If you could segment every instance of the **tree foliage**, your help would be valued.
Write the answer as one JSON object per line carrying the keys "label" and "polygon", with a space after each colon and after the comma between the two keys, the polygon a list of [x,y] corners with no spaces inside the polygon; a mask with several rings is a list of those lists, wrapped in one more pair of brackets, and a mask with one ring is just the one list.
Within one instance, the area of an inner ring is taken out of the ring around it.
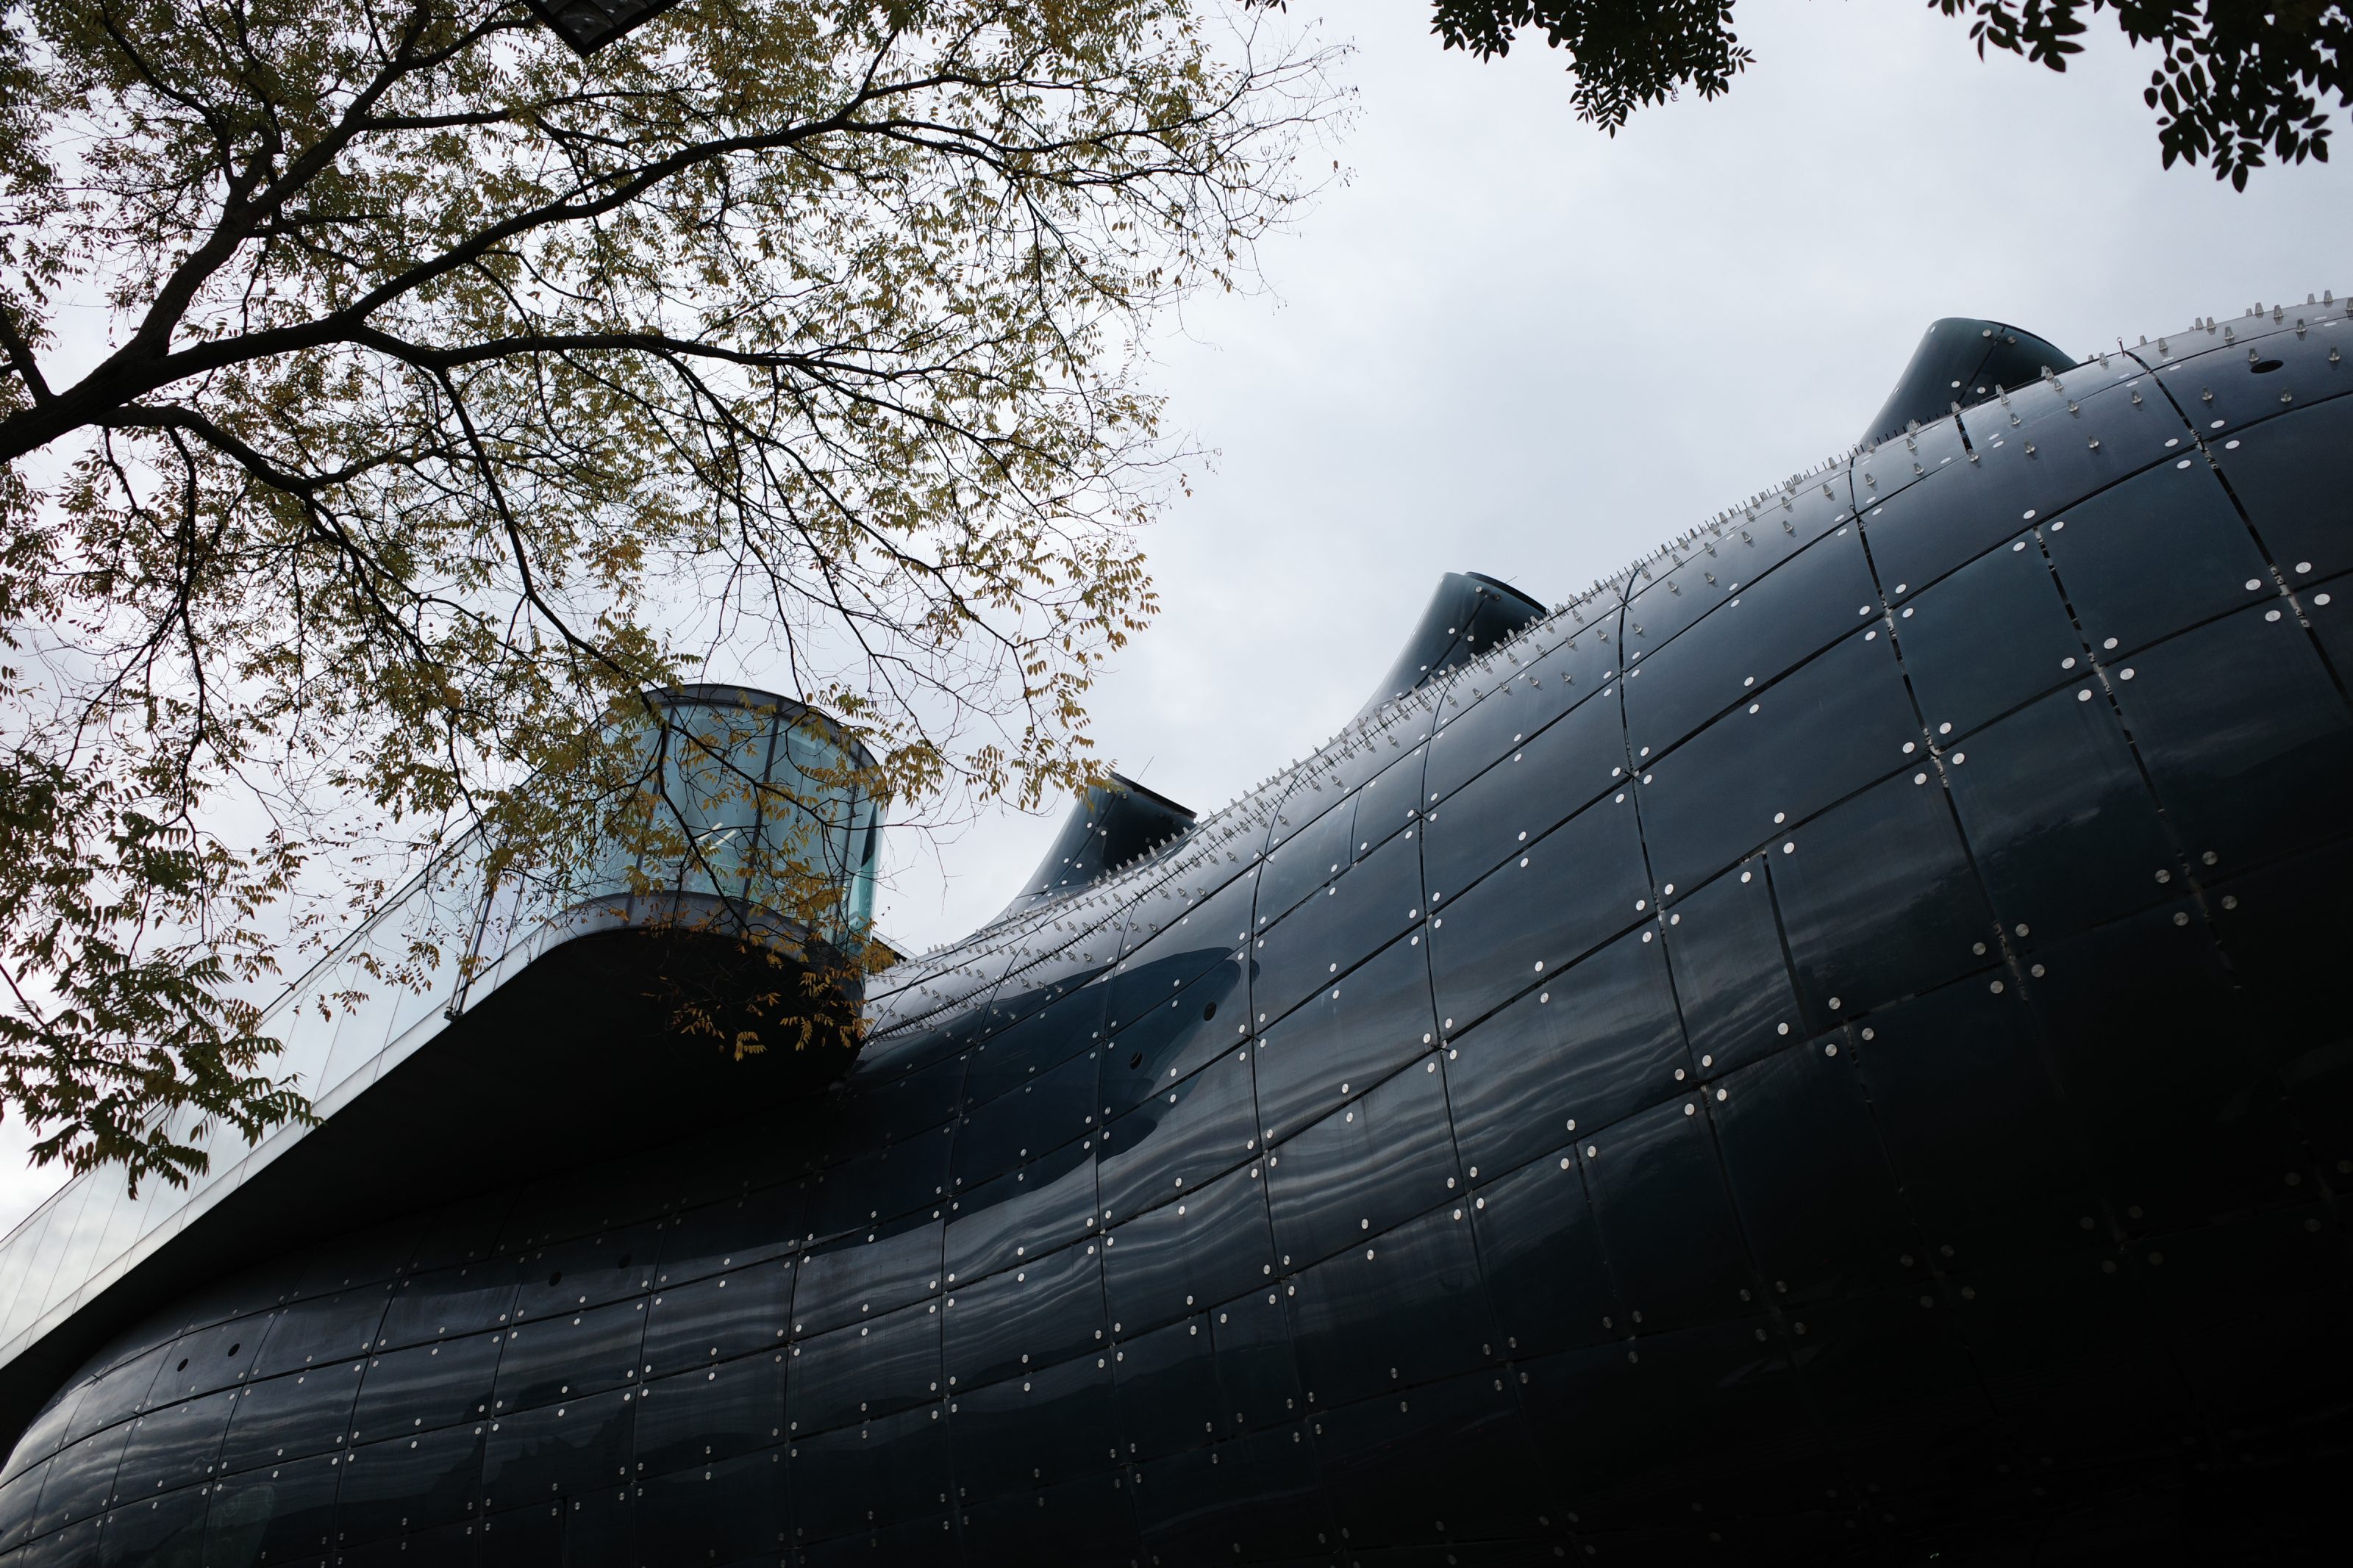
{"label": "tree foliage", "polygon": [[[1947,16],[1968,16],[1978,52],[2005,51],[2063,72],[2069,57],[2081,52],[2086,15],[2109,10],[2132,43],[2156,45],[2161,53],[2144,97],[2157,111],[2162,163],[2210,163],[2216,175],[2242,189],[2252,170],[2266,163],[2327,160],[2329,111],[2353,103],[2353,14],[2338,0],[1930,0]],[[1668,100],[1687,87],[1712,100],[1754,60],[1732,29],[1733,0],[1434,0],[1434,28],[1445,44],[1486,58],[1507,54],[1522,29],[1542,28],[1548,45],[1570,54],[1577,112],[1614,134],[1634,109]]]}
{"label": "tree foliage", "polygon": [[[1134,534],[1182,477],[1135,350],[1151,314],[1198,288],[1247,281],[1253,241],[1297,201],[1300,138],[1333,108],[1318,54],[1216,0],[692,0],[582,60],[518,0],[12,0],[0,34],[0,1102],[46,1132],[37,1155],[181,1180],[206,1158],[190,1118],[256,1131],[301,1112],[301,1086],[276,1082],[254,997],[314,933],[377,901],[396,875],[471,829],[498,845],[496,870],[560,885],[659,816],[630,733],[659,720],[643,694],[691,678],[743,678],[834,714],[871,752],[858,777],[820,782],[948,810],[979,796],[1034,803],[1092,776],[1082,705],[1095,670],[1155,607]],[[411,984],[462,932],[438,932],[364,979]],[[785,868],[769,882],[786,909],[839,892]]]}

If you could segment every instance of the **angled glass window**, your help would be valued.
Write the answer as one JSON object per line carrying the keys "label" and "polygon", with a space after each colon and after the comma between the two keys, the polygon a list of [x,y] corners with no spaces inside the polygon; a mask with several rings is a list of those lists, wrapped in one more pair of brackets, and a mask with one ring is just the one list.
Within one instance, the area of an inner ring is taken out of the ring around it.
{"label": "angled glass window", "polygon": [[1340,1108],[1270,1151],[1266,1161],[1268,1200],[1281,1266],[1288,1271],[1363,1242],[1461,1193],[1461,1180],[1448,1114],[1447,1087],[1434,1055],[1377,1085],[1357,1085]]}
{"label": "angled glass window", "polygon": [[1463,1200],[1339,1253],[1297,1276],[1297,1297],[1290,1299],[1301,1379],[1312,1408],[1326,1409],[1368,1396],[1410,1387],[1481,1363],[1491,1354],[1495,1337],[1480,1279],[1468,1215],[1472,1205]]}
{"label": "angled glass window", "polygon": [[[648,1301],[639,1298],[514,1327],[507,1332],[496,1375],[493,1413],[509,1413],[622,1386],[638,1376],[640,1342],[646,1332]],[[783,1327],[785,1304],[779,1300],[770,1304],[775,1328]]]}
{"label": "angled glass window", "polygon": [[951,1393],[1100,1349],[1107,1340],[1098,1244],[1085,1240],[984,1279],[958,1284],[944,1303],[944,1362]]}
{"label": "angled glass window", "polygon": [[774,1444],[783,1436],[788,1352],[766,1351],[649,1383],[638,1393],[634,1441],[634,1474],[657,1474],[691,1464],[708,1464]]}
{"label": "angled glass window", "polygon": [[1252,1079],[1244,1047],[1164,1090],[1106,1126],[1098,1143],[1097,1180],[1103,1221],[1111,1224],[1199,1186],[1250,1157],[1254,1147]]}
{"label": "angled glass window", "polygon": [[[1546,973],[1540,984],[1451,1042],[1444,1068],[1457,1139],[1472,1175],[1500,1172],[1558,1146],[1578,1131],[1600,1128],[1688,1088],[1692,1072],[1657,926],[1650,921],[1574,964]],[[1283,1192],[1288,1163],[1275,1177],[1275,1193]]]}

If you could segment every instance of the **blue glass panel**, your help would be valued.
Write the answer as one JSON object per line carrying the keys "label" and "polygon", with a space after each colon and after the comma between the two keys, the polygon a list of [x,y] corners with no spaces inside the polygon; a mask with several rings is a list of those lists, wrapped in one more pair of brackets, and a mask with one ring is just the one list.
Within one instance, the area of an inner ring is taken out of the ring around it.
{"label": "blue glass panel", "polygon": [[940,1301],[920,1302],[795,1344],[788,1362],[786,1416],[787,1434],[819,1431],[927,1403],[942,1393]]}
{"label": "blue glass panel", "polygon": [[223,1436],[236,1402],[236,1390],[224,1389],[183,1403],[160,1406],[135,1420],[113,1485],[117,1503],[138,1501],[209,1479],[219,1472]]}
{"label": "blue glass panel", "polygon": [[365,1363],[356,1360],[252,1383],[240,1390],[220,1457],[224,1470],[236,1471],[332,1450],[344,1442]]}
{"label": "blue glass panel", "polygon": [[2227,439],[2213,455],[2266,550],[2292,584],[2328,576],[2353,564],[2353,500],[2347,497],[2340,475],[2341,454],[2353,447],[2353,401],[2337,399],[2315,407],[2298,410]]}
{"label": "blue glass panel", "polygon": [[1338,1254],[1299,1275],[1289,1304],[1294,1316],[1298,1365],[1309,1408],[1322,1410],[1427,1382],[1474,1366],[1493,1355],[1496,1342],[1480,1279],[1466,1200]]}
{"label": "blue glass panel", "polygon": [[1533,1161],[1507,1175],[1473,1185],[1473,1220],[1487,1286],[1505,1352],[1520,1358],[1601,1341],[1627,1319],[1614,1290],[1574,1149],[1564,1148]]}
{"label": "blue glass panel", "polygon": [[2061,584],[2092,647],[2103,656],[2125,654],[2200,620],[2278,592],[2268,566],[2212,471],[2199,461],[2191,467],[2161,466],[2066,510],[2066,515],[2038,525]]}
{"label": "blue glass panel", "polygon": [[2015,987],[1996,994],[1987,980],[1969,978],[1876,1014],[1854,1034],[1863,1082],[1904,1186],[1905,1199],[1939,1258],[1954,1267],[1974,1268],[2025,1256],[2090,1246],[2101,1205],[2083,1164],[2080,1143]]}
{"label": "blue glass panel", "polygon": [[1096,1203],[1093,1140],[1086,1139],[1062,1148],[950,1201],[945,1262],[949,1284],[1005,1267],[1092,1230]]}
{"label": "blue glass panel", "polygon": [[[954,1131],[950,1190],[957,1192],[1006,1173],[1020,1164],[1089,1134],[1094,1123],[1099,1052],[1081,1037],[1071,1058],[985,1101],[980,1100]],[[974,1052],[974,1070],[978,1074],[983,1046]]]}
{"label": "blue glass panel", "polygon": [[1880,595],[1854,526],[1847,523],[1761,578],[1742,584],[1733,597],[1666,646],[1630,665],[1624,685],[1627,738],[1639,765],[1667,750],[1727,708],[1748,701],[1789,668],[1881,614]]}
{"label": "blue glass panel", "polygon": [[1261,1033],[1256,1046],[1256,1091],[1261,1136],[1270,1142],[1283,1138],[1342,1102],[1344,1083],[1360,1092],[1365,1085],[1398,1069],[1431,1047],[1436,1025],[1430,997],[1427,948],[1409,938],[1393,941],[1370,960],[1335,981]]}
{"label": "blue glass panel", "polygon": [[[893,1521],[923,1521],[935,1536],[939,1527],[929,1521],[946,1510],[951,1485],[947,1425],[942,1405],[935,1403],[797,1441],[789,1450],[786,1463],[795,1540],[814,1541],[890,1526]],[[947,1541],[933,1541],[934,1549],[948,1546]]]}
{"label": "blue glass panel", "polygon": [[1277,1018],[1390,940],[1412,928],[1422,912],[1419,849],[1409,832],[1374,850],[1317,896],[1259,934],[1252,944],[1251,1005],[1259,1026]]}
{"label": "blue glass panel", "polygon": [[1466,1027],[1512,996],[1538,984],[1546,973],[1598,947],[1619,931],[1647,918],[1651,896],[1631,792],[1622,791],[1593,805],[1527,848],[1523,855],[1448,901],[1431,921],[1432,971],[1441,1029],[1448,1035]]}
{"label": "blue glass panel", "polygon": [[[508,1331],[497,1370],[493,1411],[509,1412],[623,1386],[638,1377],[640,1344],[646,1334],[647,1302],[640,1299],[518,1326]],[[772,1305],[775,1326],[780,1338],[785,1308],[781,1300]]]}
{"label": "blue glass panel", "polygon": [[498,1259],[408,1277],[395,1285],[377,1331],[376,1348],[388,1349],[497,1328],[511,1321],[515,1300],[517,1262],[512,1258]]}
{"label": "blue glass panel", "polygon": [[645,1322],[645,1339],[640,1362],[649,1376],[661,1376],[686,1367],[773,1347],[786,1337],[795,1268],[791,1259],[779,1259],[663,1290],[654,1298]]}
{"label": "blue glass panel", "polygon": [[[2075,1120],[2087,1138],[2096,1176],[2132,1227],[2168,1232],[2255,1204],[2285,1202],[2295,1194],[2280,1178],[2296,1161],[2296,1140],[2284,1118],[2280,1090],[2261,1052],[2222,1047],[2240,1035],[2240,1000],[2215,943],[2194,907],[2184,902],[2154,910],[2045,950],[2028,992],[2051,1043]],[[2118,973],[2135,976],[2132,986],[2117,987]]]}
{"label": "blue glass panel", "polygon": [[1606,699],[1588,703],[1504,754],[1494,765],[1453,791],[1427,790],[1424,869],[1433,904],[1440,903],[1608,791],[1623,785],[1627,759],[1625,734],[1616,703]]}
{"label": "blue glass panel", "polygon": [[1975,561],[1903,605],[1895,616],[1897,647],[1921,710],[1936,734],[1962,734],[2073,676],[2088,674],[2086,649],[2066,610],[2036,536],[2029,534]]}
{"label": "blue glass panel", "polygon": [[2201,864],[2212,854],[2226,869],[2246,867],[2336,833],[2343,781],[2353,774],[2353,719],[2285,601],[2249,609],[2144,651],[2115,673],[2125,722],[2178,834]]}
{"label": "blue glass panel", "polygon": [[[1115,1116],[1145,1101],[1156,1089],[1188,1076],[1249,1031],[1247,998],[1242,994],[1243,963],[1239,949],[1177,989],[1173,987],[1166,1002],[1145,1008],[1113,1037],[1103,1061],[1099,1112],[1105,1117]],[[1135,973],[1138,1006],[1161,977],[1145,966]]]}
{"label": "blue glass panel", "polygon": [[1184,1315],[1231,1293],[1259,1285],[1273,1272],[1273,1246],[1260,1183],[1260,1164],[1240,1169],[1126,1222],[1104,1237],[1104,1283],[1115,1333],[1134,1334]]}
{"label": "blue glass panel", "polygon": [[798,1279],[792,1305],[795,1336],[871,1317],[938,1289],[941,1274],[942,1223],[925,1216],[874,1228],[804,1255],[797,1267]]}
{"label": "blue glass panel", "polygon": [[636,1474],[656,1474],[691,1464],[707,1464],[771,1445],[783,1436],[787,1373],[786,1352],[764,1352],[703,1369],[650,1382],[638,1393],[634,1443]]}
{"label": "blue glass panel", "polygon": [[1498,1536],[1542,1529],[1533,1456],[1511,1388],[1499,1372],[1475,1373],[1319,1415],[1314,1422],[1316,1460],[1333,1507],[1353,1546],[1444,1542],[1454,1532]]}
{"label": "blue glass panel", "polygon": [[[1815,1017],[1831,1021],[1925,990],[1991,961],[1992,925],[1935,773],[1920,770],[1887,780],[1787,835],[1784,850],[1767,857],[1799,985]],[[1952,765],[1964,766],[1964,752],[1955,752]]]}
{"label": "blue glass panel", "polygon": [[[495,1417],[486,1436],[483,1467],[484,1509],[507,1509],[623,1484],[629,1479],[633,1419],[639,1396],[637,1391],[621,1389]],[[776,1378],[779,1407],[782,1379]]]}
{"label": "blue glass panel", "polygon": [[[1451,1043],[1445,1072],[1461,1152],[1474,1180],[1482,1168],[1492,1175],[1560,1145],[1570,1133],[1602,1127],[1678,1091],[1691,1071],[1666,962],[1655,925],[1646,925],[1556,973],[1549,969],[1542,984]],[[1287,1171],[1275,1178],[1278,1195]]]}
{"label": "blue glass panel", "polygon": [[1724,1071],[1754,1059],[1806,1033],[1784,952],[1763,856],[1736,866],[1698,889],[1677,896],[1668,915],[1664,935],[1692,1058],[1703,1074]]}
{"label": "blue glass panel", "polygon": [[1035,1490],[1074,1477],[1103,1471],[1117,1458],[1113,1440],[1113,1375],[1108,1353],[1086,1355],[1050,1367],[1024,1372],[987,1386],[958,1391],[951,1404],[950,1429],[954,1441],[956,1481],[960,1497],[976,1499]]}
{"label": "blue glass panel", "polygon": [[1460,1176],[1447,1107],[1447,1088],[1434,1056],[1376,1086],[1352,1085],[1347,1104],[1268,1152],[1268,1200],[1281,1266],[1288,1271],[1382,1234],[1437,1204],[1459,1199]]}
{"label": "blue glass panel", "polygon": [[1588,1184],[1613,1273],[1635,1331],[1647,1333],[1736,1316],[1751,1310],[1755,1282],[1742,1260],[1743,1247],[1726,1194],[1708,1123],[1695,1095],[1673,1100],[1580,1141]]}
{"label": "blue glass panel", "polygon": [[329,1364],[364,1354],[375,1341],[392,1288],[386,1284],[362,1287],[300,1301],[276,1314],[262,1342],[251,1372],[256,1379],[317,1364]]}
{"label": "blue glass panel", "polygon": [[987,1279],[959,1284],[944,1302],[944,1362],[951,1393],[1103,1348],[1107,1338],[1098,1245],[1091,1241],[1070,1246]]}
{"label": "blue glass panel", "polygon": [[1248,1158],[1254,1145],[1252,1084],[1250,1063],[1239,1054],[1214,1063],[1109,1124],[1099,1145],[1098,1183],[1103,1219],[1109,1224],[1201,1184]]}
{"label": "blue glass panel", "polygon": [[353,1447],[345,1457],[334,1520],[338,1545],[353,1544],[406,1531],[416,1531],[462,1520],[478,1511],[486,1422]]}
{"label": "blue glass panel", "polygon": [[1145,1460],[1209,1441],[1219,1431],[1220,1400],[1208,1317],[1203,1312],[1166,1325],[1156,1331],[1124,1339],[1114,1354],[1114,1372],[1123,1457]]}
{"label": "blue glass panel", "polygon": [[1929,1277],[1926,1250],[1903,1209],[1854,1063],[1853,1042],[1843,1031],[1717,1079],[1708,1098],[1734,1204],[1757,1266],[1783,1306],[1790,1306],[1875,1289],[1922,1288]]}
{"label": "blue glass panel", "polygon": [[2105,692],[2096,682],[2067,687],[1968,738],[1966,764],[1947,770],[1951,797],[2002,926],[2017,939],[2052,940],[2154,901],[2166,891],[2153,873],[2179,861]]}
{"label": "blue glass panel", "polygon": [[486,1334],[382,1353],[369,1358],[353,1413],[352,1441],[362,1444],[440,1426],[474,1421],[490,1414],[502,1335]]}
{"label": "blue glass panel", "polygon": [[1643,830],[1653,872],[1663,884],[1695,885],[1792,825],[1918,753],[1919,726],[1887,638],[1873,629],[1850,637],[1696,735],[1642,775]]}
{"label": "blue glass panel", "polygon": [[638,1527],[645,1540],[659,1542],[661,1558],[671,1563],[740,1563],[755,1557],[764,1562],[777,1561],[785,1542],[784,1515],[785,1468],[782,1452],[750,1454],[722,1464],[681,1470],[647,1481],[639,1489]]}
{"label": "blue glass panel", "polygon": [[1210,1313],[1222,1410],[1230,1412],[1235,1427],[1252,1429],[1271,1427],[1292,1421],[1308,1407],[1300,1382],[1287,1302],[1296,1300],[1296,1283],[1249,1292],[1220,1304]]}

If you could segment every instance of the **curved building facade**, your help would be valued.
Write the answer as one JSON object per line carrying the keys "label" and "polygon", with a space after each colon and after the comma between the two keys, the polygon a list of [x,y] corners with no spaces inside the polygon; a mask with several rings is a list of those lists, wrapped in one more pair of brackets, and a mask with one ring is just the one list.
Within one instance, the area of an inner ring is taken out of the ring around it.
{"label": "curved building facade", "polygon": [[[2353,1268],[2338,1201],[2353,1182],[2353,1040],[2334,973],[2353,936],[2353,405],[2348,307],[2326,300],[2048,370],[1959,411],[1890,406],[1890,439],[1756,496],[1556,612],[1533,619],[1477,578],[1440,588],[1502,627],[1449,616],[1429,676],[1229,808],[1204,818],[1114,792],[988,929],[874,978],[862,1050],[761,1100],[649,1131],[634,1081],[597,1083],[529,1179],[449,1178],[543,1120],[523,1101],[463,1148],[413,1152],[408,1121],[353,1157],[391,1175],[304,1241],[224,1202],[185,1221],[170,1268],[76,1284],[11,1268],[47,1303],[0,1374],[26,1422],[0,1483],[0,1564],[1069,1564],[2278,1561],[2327,1556],[2351,1416]],[[424,1054],[488,1050],[470,1006]],[[493,1018],[501,1039],[550,1032],[535,1006]],[[437,1203],[399,1200],[429,1159]]]}

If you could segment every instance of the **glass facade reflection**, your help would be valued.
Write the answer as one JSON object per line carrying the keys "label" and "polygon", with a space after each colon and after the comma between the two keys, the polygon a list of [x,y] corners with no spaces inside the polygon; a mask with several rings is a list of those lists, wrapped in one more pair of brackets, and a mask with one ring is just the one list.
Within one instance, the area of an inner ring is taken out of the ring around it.
{"label": "glass facade reflection", "polygon": [[[2347,309],[2331,301],[2063,369],[1769,491],[1407,693],[1180,837],[877,977],[863,1053],[826,1091],[649,1150],[613,1125],[584,1129],[578,1166],[211,1279],[91,1358],[30,1421],[0,1477],[0,1561],[238,1563],[1309,1563],[2302,1560],[2326,1552],[2353,1376],[2342,1342],[2353,1275],[2337,1201],[2353,1177],[2353,1034],[2327,983],[2353,933],[2353,718]],[[59,1203],[20,1231],[12,1315],[42,1312],[67,1259],[121,1226]]]}

